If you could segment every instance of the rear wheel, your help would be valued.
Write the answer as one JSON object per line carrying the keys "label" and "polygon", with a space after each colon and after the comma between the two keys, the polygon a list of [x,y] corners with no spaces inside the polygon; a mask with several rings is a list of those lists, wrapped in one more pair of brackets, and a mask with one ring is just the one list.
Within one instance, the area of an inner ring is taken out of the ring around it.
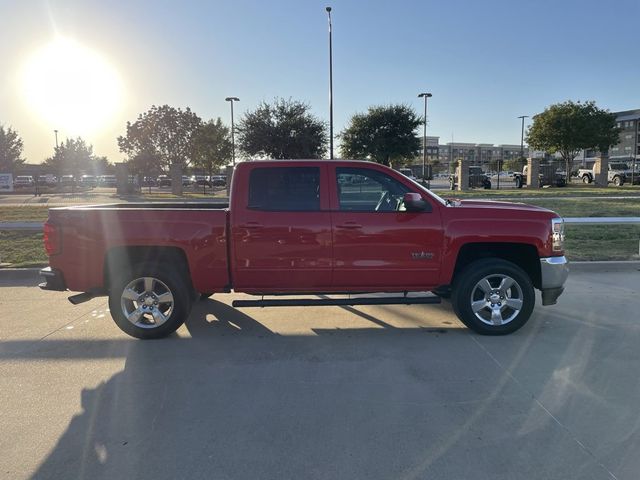
{"label": "rear wheel", "polygon": [[165,337],[179,328],[187,318],[191,309],[191,297],[185,279],[175,272],[155,265],[140,265],[116,277],[111,284],[109,298],[109,305],[112,317],[120,329],[131,336],[142,339],[152,339]]}
{"label": "rear wheel", "polygon": [[516,188],[522,188],[523,184],[523,182],[522,177],[518,176],[515,179],[515,184]]}
{"label": "rear wheel", "polygon": [[583,183],[587,184],[591,183],[591,179],[589,175],[584,175],[582,178]]}
{"label": "rear wheel", "polygon": [[478,333],[486,335],[502,335],[511,333],[522,327],[528,320],[533,310],[535,303],[535,292],[531,281],[527,274],[519,267],[513,263],[500,259],[492,258],[479,260],[471,264],[457,275],[452,294],[452,302],[456,315],[467,327]]}

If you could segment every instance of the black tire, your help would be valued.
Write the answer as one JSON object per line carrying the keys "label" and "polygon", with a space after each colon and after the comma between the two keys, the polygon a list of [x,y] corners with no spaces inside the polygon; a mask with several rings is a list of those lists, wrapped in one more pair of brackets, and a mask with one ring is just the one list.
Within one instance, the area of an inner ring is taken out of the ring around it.
{"label": "black tire", "polygon": [[[143,264],[134,267],[114,278],[110,285],[109,300],[109,306],[112,318],[122,331],[133,337],[141,339],[156,339],[165,337],[176,331],[188,317],[191,310],[191,290],[188,286],[188,279],[173,270],[156,265]],[[129,297],[137,295],[155,298],[159,303],[148,305],[138,300],[125,299],[126,289],[131,290]],[[138,317],[135,324],[127,318],[124,310],[142,312]],[[154,326],[157,312],[167,318],[160,325]],[[153,278],[151,290],[146,290],[144,278]],[[170,295],[172,302],[161,302],[162,298],[166,297],[167,291]]]}
{"label": "black tire", "polygon": [[[520,267],[510,262],[496,258],[489,258],[475,261],[458,274],[454,280],[452,292],[452,303],[454,311],[460,320],[469,328],[475,332],[484,335],[504,335],[514,332],[522,327],[528,320],[535,305],[535,292],[530,278]],[[499,287],[503,279],[507,284],[512,280],[514,284],[500,292]],[[495,309],[501,317],[501,322],[494,321],[491,312]],[[490,291],[486,292],[480,285],[482,280],[487,280]],[[477,311],[480,318],[473,312],[472,303],[480,307]],[[520,308],[513,308],[506,303],[517,305],[521,301]]]}
{"label": "black tire", "polygon": [[591,182],[591,177],[588,175],[583,175],[582,179],[583,183],[588,184],[592,183]]}
{"label": "black tire", "polygon": [[490,180],[486,180],[484,183],[484,189],[491,189],[491,187],[492,185]]}
{"label": "black tire", "polygon": [[523,181],[522,177],[518,176],[515,179],[515,184],[516,188],[522,188],[523,186]]}
{"label": "black tire", "polygon": [[614,186],[618,187],[623,185],[624,182],[622,178],[621,177],[616,175],[615,177],[614,175],[613,182]]}

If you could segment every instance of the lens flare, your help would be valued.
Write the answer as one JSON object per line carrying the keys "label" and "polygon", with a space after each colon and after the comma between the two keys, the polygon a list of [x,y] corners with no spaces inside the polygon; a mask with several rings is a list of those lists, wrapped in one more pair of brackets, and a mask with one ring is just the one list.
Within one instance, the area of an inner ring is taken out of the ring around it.
{"label": "lens flare", "polygon": [[63,130],[68,136],[93,134],[107,126],[121,108],[123,101],[123,87],[121,79],[115,68],[98,53],[70,39],[64,38],[57,38],[31,55],[24,64],[22,82],[24,98],[33,113],[52,128]]}

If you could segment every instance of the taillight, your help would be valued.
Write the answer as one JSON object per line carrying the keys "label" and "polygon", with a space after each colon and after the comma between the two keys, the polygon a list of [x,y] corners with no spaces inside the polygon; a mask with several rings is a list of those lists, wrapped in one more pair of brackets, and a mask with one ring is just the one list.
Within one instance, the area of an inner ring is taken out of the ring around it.
{"label": "taillight", "polygon": [[60,253],[61,249],[60,231],[59,228],[54,225],[47,222],[44,225],[43,235],[44,245],[45,250],[48,256],[51,256]]}

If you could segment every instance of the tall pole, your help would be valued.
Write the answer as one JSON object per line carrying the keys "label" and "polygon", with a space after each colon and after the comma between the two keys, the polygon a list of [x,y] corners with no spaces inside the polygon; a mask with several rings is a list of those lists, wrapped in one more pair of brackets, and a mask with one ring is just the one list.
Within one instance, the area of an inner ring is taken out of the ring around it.
{"label": "tall pole", "polygon": [[422,176],[422,180],[424,184],[426,181],[427,188],[430,188],[430,181],[425,179],[426,175],[427,151],[427,139],[426,135],[427,119],[427,102],[428,98],[432,97],[432,93],[424,92],[418,95],[418,98],[424,98],[424,113],[423,136],[423,153]]}
{"label": "tall pole", "polygon": [[333,126],[333,92],[332,69],[332,36],[331,7],[326,7],[326,11],[328,15],[329,41],[329,106],[330,128],[330,159],[334,159],[334,148],[333,141],[334,143]]}
{"label": "tall pole", "polygon": [[633,186],[635,178],[636,172],[637,157],[638,149],[639,134],[640,126],[640,119],[636,119],[635,124],[635,140],[632,151],[633,153],[632,169],[631,178],[631,185]]}
{"label": "tall pole", "polygon": [[232,150],[232,164],[235,169],[235,151],[234,128],[234,117],[233,102],[235,101],[239,101],[239,98],[235,97],[226,97],[225,100],[226,101],[230,102],[231,112],[231,128]]}
{"label": "tall pole", "polygon": [[56,151],[59,148],[58,143],[58,130],[56,129],[54,130],[56,146]]}
{"label": "tall pole", "polygon": [[528,116],[524,115],[522,116],[516,117],[522,119],[521,134],[521,142],[520,155],[521,161],[524,160],[524,145],[523,141],[524,137],[524,126],[525,118],[529,118]]}

